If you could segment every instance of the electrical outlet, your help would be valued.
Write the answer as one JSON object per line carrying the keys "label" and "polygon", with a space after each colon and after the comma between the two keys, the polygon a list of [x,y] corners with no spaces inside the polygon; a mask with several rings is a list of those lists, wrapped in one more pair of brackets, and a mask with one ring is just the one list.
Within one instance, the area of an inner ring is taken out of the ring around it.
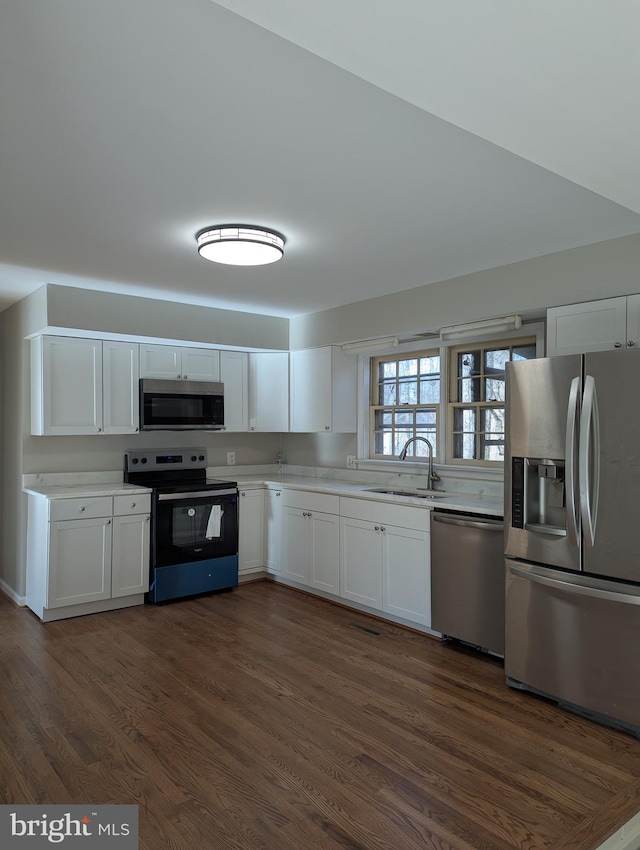
{"label": "electrical outlet", "polygon": [[347,455],[346,458],[346,462],[347,468],[356,468],[356,456],[354,455]]}
{"label": "electrical outlet", "polygon": [[235,459],[235,452],[230,451],[228,452],[227,453],[227,465],[235,465],[236,460]]}

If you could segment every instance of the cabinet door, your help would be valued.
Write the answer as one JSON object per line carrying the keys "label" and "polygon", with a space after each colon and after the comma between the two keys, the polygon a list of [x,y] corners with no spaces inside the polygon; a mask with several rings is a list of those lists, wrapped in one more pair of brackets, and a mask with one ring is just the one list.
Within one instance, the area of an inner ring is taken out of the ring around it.
{"label": "cabinet door", "polygon": [[383,598],[382,611],[425,626],[430,626],[430,535],[426,532],[389,526],[382,526],[381,540],[382,544]]}
{"label": "cabinet door", "polygon": [[182,349],[179,347],[154,344],[140,344],[140,377],[145,378],[170,379],[182,379]]}
{"label": "cabinet door", "polygon": [[135,433],[139,431],[139,345],[135,343],[108,341],[103,341],[103,388],[104,410],[104,433],[113,434]]}
{"label": "cabinet door", "polygon": [[278,574],[282,572],[281,540],[283,535],[282,524],[282,494],[280,490],[267,490],[265,494],[265,519],[266,541],[266,567],[268,572]]}
{"label": "cabinet door", "polygon": [[101,433],[103,424],[102,357],[102,341],[86,339],[44,336],[32,342],[32,356],[41,363],[34,362],[33,400],[32,433],[54,435],[76,435]]}
{"label": "cabinet door", "polygon": [[103,517],[89,519],[56,521],[49,524],[50,544],[49,573],[46,608],[53,608],[109,599],[111,595],[111,574],[112,522],[110,518]]}
{"label": "cabinet door", "polygon": [[627,297],[617,297],[597,301],[551,308],[547,312],[547,352],[548,356],[580,353],[626,347],[627,333]]}
{"label": "cabinet door", "polygon": [[220,378],[224,386],[224,423],[226,431],[247,431],[249,426],[248,405],[248,353],[233,351],[220,351]]}
{"label": "cabinet door", "polygon": [[294,351],[290,353],[290,430],[298,432],[323,432],[332,430],[332,412],[331,347]]}
{"label": "cabinet door", "polygon": [[214,349],[182,348],[182,377],[185,380],[196,381],[220,381],[220,352]]}
{"label": "cabinet door", "polygon": [[289,352],[258,352],[249,354],[249,431],[284,432],[289,431]]}
{"label": "cabinet door", "polygon": [[264,492],[261,488],[253,490],[240,490],[239,501],[239,573],[261,572],[264,567]]}
{"label": "cabinet door", "polygon": [[150,516],[142,514],[115,516],[113,522],[112,581],[110,594],[113,598],[147,592],[149,588],[150,560]]}
{"label": "cabinet door", "polygon": [[627,297],[627,334],[626,341],[627,347],[640,347],[640,294],[636,294]]}
{"label": "cabinet door", "polygon": [[376,609],[382,609],[382,574],[380,526],[368,521],[342,517],[340,529],[340,596]]}
{"label": "cabinet door", "polygon": [[339,595],[339,516],[313,511],[308,515],[310,535],[310,551],[309,584],[316,589]]}
{"label": "cabinet door", "polygon": [[282,552],[283,576],[287,578],[306,585],[309,584],[309,533],[310,526],[308,512],[297,508],[286,507],[282,508]]}

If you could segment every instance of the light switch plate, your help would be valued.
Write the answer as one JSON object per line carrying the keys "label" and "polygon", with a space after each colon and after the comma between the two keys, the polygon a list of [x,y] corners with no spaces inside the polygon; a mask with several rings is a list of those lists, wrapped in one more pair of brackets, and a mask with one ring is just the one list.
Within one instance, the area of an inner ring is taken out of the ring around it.
{"label": "light switch plate", "polygon": [[230,451],[228,452],[227,453],[227,465],[235,465],[235,452]]}

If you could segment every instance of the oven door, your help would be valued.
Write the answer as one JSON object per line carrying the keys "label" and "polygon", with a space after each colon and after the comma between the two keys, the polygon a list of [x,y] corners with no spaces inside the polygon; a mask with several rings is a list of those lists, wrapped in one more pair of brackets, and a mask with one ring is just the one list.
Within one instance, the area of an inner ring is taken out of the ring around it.
{"label": "oven door", "polygon": [[155,493],[154,500],[152,539],[152,565],[157,568],[236,555],[238,551],[238,491],[230,488],[226,490],[167,493]]}

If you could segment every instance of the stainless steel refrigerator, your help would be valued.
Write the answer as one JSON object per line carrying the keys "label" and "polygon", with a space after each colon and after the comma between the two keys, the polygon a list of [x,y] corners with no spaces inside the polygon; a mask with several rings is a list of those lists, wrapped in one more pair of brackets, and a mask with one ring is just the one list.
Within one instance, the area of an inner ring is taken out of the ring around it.
{"label": "stainless steel refrigerator", "polygon": [[640,736],[640,349],[562,356],[507,364],[507,396],[505,476],[506,609],[505,621],[505,668],[508,684],[556,699],[562,705]]}

